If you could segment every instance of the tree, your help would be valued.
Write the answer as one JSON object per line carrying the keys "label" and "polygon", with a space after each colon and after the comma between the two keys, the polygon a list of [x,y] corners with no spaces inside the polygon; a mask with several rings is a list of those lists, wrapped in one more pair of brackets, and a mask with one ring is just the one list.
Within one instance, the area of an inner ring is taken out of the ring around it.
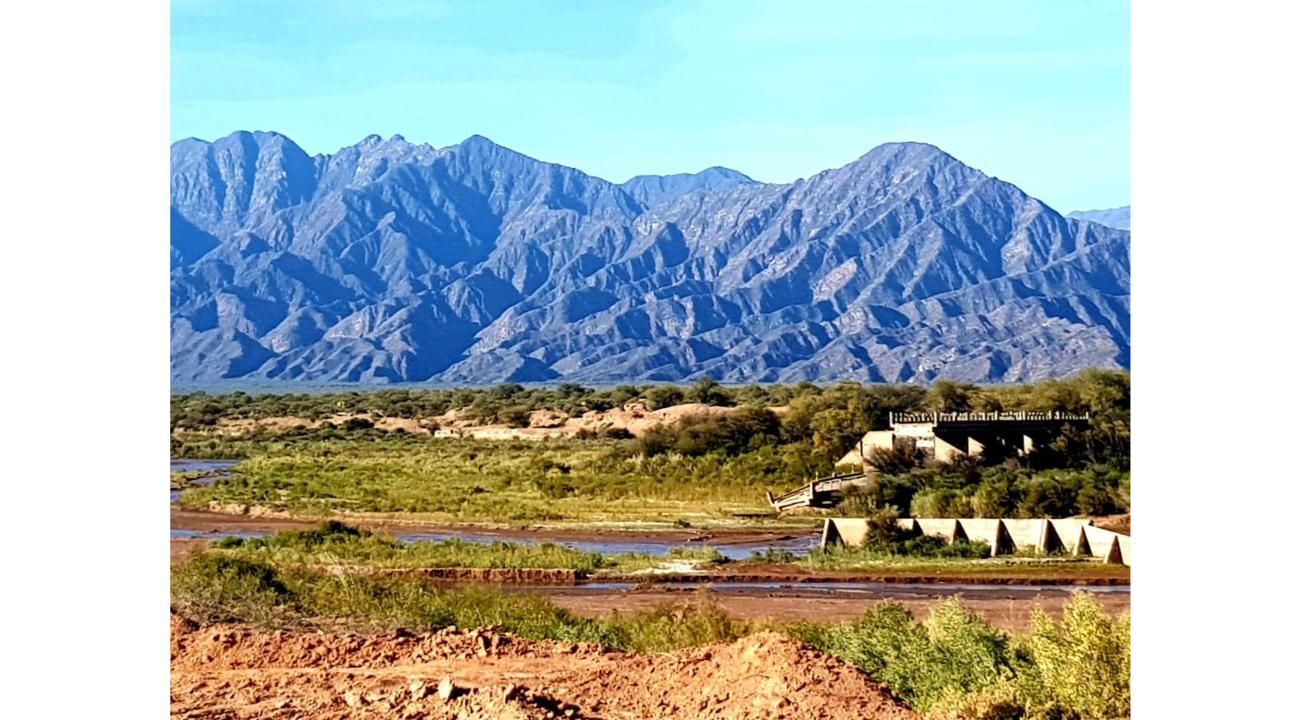
{"label": "tree", "polygon": [[705,376],[700,378],[692,388],[689,394],[691,401],[708,405],[721,406],[730,406],[734,404],[730,394],[711,377]]}
{"label": "tree", "polygon": [[684,400],[684,394],[681,389],[674,386],[657,386],[649,389],[645,394],[648,406],[650,410],[657,410],[677,405],[682,404]]}
{"label": "tree", "polygon": [[940,379],[933,384],[927,396],[927,405],[933,410],[940,412],[962,412],[969,411],[971,407],[971,393],[978,389],[973,386],[960,384],[953,381]]}

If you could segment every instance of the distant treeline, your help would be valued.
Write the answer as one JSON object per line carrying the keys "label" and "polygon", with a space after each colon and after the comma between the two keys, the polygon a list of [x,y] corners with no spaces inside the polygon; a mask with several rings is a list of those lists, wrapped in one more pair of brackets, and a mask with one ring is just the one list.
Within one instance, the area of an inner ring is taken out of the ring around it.
{"label": "distant treeline", "polygon": [[[947,465],[895,453],[868,458],[885,475],[867,500],[924,515],[1060,515],[1122,511],[1127,508],[1130,433],[1130,376],[1124,372],[1088,370],[1072,378],[1021,385],[979,386],[941,380],[929,386],[840,383],[824,387],[810,383],[724,387],[706,378],[690,386],[622,386],[599,390],[574,384],[530,388],[514,384],[478,389],[398,389],[321,394],[181,394],[172,397],[172,429],[202,430],[224,419],[292,416],[316,420],[339,414],[416,419],[433,429],[438,417],[455,408],[476,422],[526,425],[531,411],[550,410],[576,416],[588,411],[604,411],[638,401],[653,410],[691,402],[738,408],[725,415],[683,417],[672,425],[659,426],[634,439],[618,428],[580,433],[577,440],[622,441],[616,457],[720,457],[743,462],[759,451],[781,457],[780,474],[794,479],[829,474],[837,460],[869,430],[886,428],[890,411],[1066,411],[1091,413],[1091,423],[1067,428],[1060,437],[1026,457],[970,459]],[[308,441],[388,435],[360,417],[334,426],[280,433]],[[187,440],[176,452],[196,451]]]}

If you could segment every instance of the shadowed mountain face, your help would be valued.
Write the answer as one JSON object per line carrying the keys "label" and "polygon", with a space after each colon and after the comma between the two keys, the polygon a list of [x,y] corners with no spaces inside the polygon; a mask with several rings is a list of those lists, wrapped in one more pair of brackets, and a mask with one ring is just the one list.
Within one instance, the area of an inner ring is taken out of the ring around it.
{"label": "shadowed mountain face", "polygon": [[976,381],[1023,381],[1068,375],[1086,367],[1127,367],[1129,354],[1129,233],[1098,224],[1067,219],[1018,189],[964,165],[933,146],[913,143],[884,144],[846,166],[786,185],[764,184],[719,167],[695,175],[641,176],[620,185],[522,155],[477,136],[443,149],[373,136],[331,155],[309,156],[283,135],[240,132],[211,143],[188,139],[172,145],[171,306],[173,381],[196,382],[239,377],[330,381],[494,383],[504,381],[671,381],[707,375],[722,381],[926,381],[939,377]]}

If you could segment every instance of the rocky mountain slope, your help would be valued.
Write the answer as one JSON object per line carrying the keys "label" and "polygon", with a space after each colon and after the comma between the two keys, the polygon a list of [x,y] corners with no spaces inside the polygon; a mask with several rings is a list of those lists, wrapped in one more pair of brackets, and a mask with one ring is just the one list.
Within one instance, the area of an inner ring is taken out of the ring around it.
{"label": "rocky mountain slope", "polygon": [[721,167],[686,176],[642,176],[620,185],[517,153],[477,135],[445,149],[372,136],[330,155],[310,156],[282,134],[238,132],[214,142],[184,140],[172,145],[171,274],[172,375],[175,382],[262,378],[333,381],[494,383],[504,381],[670,381],[708,375],[722,381],[930,380],[1017,381],[1068,375],[1083,368],[1127,366],[1129,354],[1129,234],[1100,224],[1067,219],[1012,185],[987,176],[928,144],[896,143],[879,146],[850,164],[789,184],[763,184]]}
{"label": "rocky mountain slope", "polygon": [[1116,208],[1099,210],[1075,211],[1068,214],[1067,218],[1098,223],[1113,228],[1128,231],[1130,227],[1130,205]]}

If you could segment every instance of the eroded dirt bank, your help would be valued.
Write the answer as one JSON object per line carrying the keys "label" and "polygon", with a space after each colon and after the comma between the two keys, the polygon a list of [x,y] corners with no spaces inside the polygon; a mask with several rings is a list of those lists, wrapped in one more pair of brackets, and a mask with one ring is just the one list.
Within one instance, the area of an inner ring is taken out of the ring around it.
{"label": "eroded dirt bank", "polygon": [[232,625],[201,626],[173,616],[171,631],[171,705],[173,718],[270,720],[277,718],[455,718],[470,719],[594,718],[733,719],[748,718],[913,720],[918,716],[858,669],[776,633],[763,633],[734,642],[657,655],[612,652],[595,646],[528,641],[500,633],[446,629],[436,633],[372,635],[268,632]]}
{"label": "eroded dirt bank", "polygon": [[[990,625],[1009,632],[1023,632],[1029,630],[1034,609],[1041,609],[1055,620],[1060,620],[1063,607],[1072,593],[1061,591],[1000,593],[992,589],[964,589],[950,593],[937,592],[930,594],[904,589],[886,588],[879,593],[817,594],[795,587],[755,591],[715,586],[707,592],[711,602],[732,617],[749,620],[769,620],[775,623],[799,621],[840,622],[858,618],[871,606],[886,600],[901,604],[917,618],[925,618],[933,605],[953,595],[959,595],[964,606],[984,618]],[[597,617],[651,610],[667,603],[682,602],[695,594],[672,591],[641,590],[615,594],[588,594],[576,589],[550,589],[542,592],[556,605],[581,616]],[[1129,611],[1130,593],[1105,592],[1092,594],[1107,613],[1116,614]]]}

